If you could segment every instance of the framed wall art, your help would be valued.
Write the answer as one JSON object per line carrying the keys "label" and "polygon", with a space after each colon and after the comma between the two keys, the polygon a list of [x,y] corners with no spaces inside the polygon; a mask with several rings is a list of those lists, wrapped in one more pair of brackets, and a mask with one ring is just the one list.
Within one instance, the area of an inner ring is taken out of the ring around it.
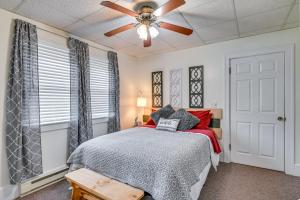
{"label": "framed wall art", "polygon": [[161,108],[163,105],[163,72],[161,71],[155,71],[157,72],[152,72],[152,107],[155,108]]}
{"label": "framed wall art", "polygon": [[204,104],[204,77],[203,66],[196,66],[194,67],[190,67],[189,70],[189,107],[192,108],[203,108]]}
{"label": "framed wall art", "polygon": [[177,108],[181,108],[182,106],[182,69],[176,69],[170,71],[170,103],[173,107]]}

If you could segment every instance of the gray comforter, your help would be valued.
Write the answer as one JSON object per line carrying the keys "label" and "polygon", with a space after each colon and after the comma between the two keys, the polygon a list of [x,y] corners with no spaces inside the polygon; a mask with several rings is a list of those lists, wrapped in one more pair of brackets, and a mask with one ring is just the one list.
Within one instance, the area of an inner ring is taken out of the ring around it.
{"label": "gray comforter", "polygon": [[71,168],[85,167],[112,178],[141,189],[151,194],[155,200],[190,200],[190,190],[192,185],[199,181],[199,175],[210,160],[210,151],[209,140],[203,135],[180,132],[170,132],[147,128],[132,128],[93,139],[82,144],[73,152],[68,160],[68,164],[72,164]]}

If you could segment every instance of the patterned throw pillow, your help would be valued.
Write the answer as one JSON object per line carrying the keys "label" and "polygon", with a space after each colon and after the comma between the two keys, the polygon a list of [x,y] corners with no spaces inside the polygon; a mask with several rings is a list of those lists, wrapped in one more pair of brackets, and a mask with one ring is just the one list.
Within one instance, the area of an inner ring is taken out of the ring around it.
{"label": "patterned throw pillow", "polygon": [[155,112],[152,112],[150,116],[151,116],[151,117],[155,123],[156,124],[158,124],[158,122],[161,117],[166,119],[167,118],[176,111],[172,108],[172,106],[170,105],[168,105],[160,109]]}
{"label": "patterned throw pillow", "polygon": [[177,129],[178,125],[180,121],[179,119],[168,119],[160,118],[157,126],[156,129],[170,131],[175,132]]}
{"label": "patterned throw pillow", "polygon": [[171,119],[180,119],[180,122],[178,126],[178,130],[181,131],[192,129],[195,126],[201,121],[196,117],[190,113],[188,112],[184,109],[179,109],[168,118]]}

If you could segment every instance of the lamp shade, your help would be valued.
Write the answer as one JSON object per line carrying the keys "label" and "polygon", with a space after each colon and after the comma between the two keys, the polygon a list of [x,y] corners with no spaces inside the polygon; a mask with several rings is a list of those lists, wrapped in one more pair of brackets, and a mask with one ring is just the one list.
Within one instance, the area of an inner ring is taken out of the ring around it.
{"label": "lamp shade", "polygon": [[137,107],[146,107],[146,98],[144,97],[138,97],[137,100]]}
{"label": "lamp shade", "polygon": [[[143,25],[141,25],[137,28],[137,32],[139,36],[139,38],[143,40],[147,40],[148,36],[148,32],[147,31],[148,27],[147,26],[142,24]],[[150,34],[151,38],[154,38],[158,36],[159,35],[159,31],[153,26],[150,26],[149,29]]]}

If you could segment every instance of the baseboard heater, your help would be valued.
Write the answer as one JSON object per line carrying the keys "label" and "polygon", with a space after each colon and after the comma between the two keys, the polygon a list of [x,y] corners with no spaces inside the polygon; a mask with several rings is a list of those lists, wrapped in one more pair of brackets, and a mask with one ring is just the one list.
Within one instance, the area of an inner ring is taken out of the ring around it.
{"label": "baseboard heater", "polygon": [[64,175],[68,172],[68,168],[66,167],[62,169],[48,174],[43,175],[31,180],[21,184],[21,196],[25,196],[36,191],[46,187],[48,186],[64,179]]}

